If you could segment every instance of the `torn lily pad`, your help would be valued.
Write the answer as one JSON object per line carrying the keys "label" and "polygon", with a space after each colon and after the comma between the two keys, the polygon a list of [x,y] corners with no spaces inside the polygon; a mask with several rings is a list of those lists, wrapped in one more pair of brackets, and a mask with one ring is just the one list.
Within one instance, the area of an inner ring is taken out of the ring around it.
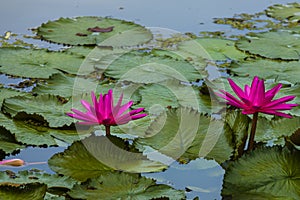
{"label": "torn lily pad", "polygon": [[133,46],[143,44],[147,42],[152,39],[152,35],[150,31],[142,26],[135,23],[117,19],[99,17],[85,16],[84,17],[68,18],[60,18],[54,21],[48,21],[47,23],[43,23],[40,27],[37,28],[37,35],[43,39],[52,42],[61,44],[72,45],[90,45],[97,46],[95,45],[108,46]]}
{"label": "torn lily pad", "polygon": [[259,56],[265,58],[280,60],[293,61],[298,61],[300,52],[300,35],[291,33],[284,31],[279,31],[273,32],[267,32],[254,34],[250,36],[244,37],[236,42],[236,46],[239,50],[244,51],[252,55]]}

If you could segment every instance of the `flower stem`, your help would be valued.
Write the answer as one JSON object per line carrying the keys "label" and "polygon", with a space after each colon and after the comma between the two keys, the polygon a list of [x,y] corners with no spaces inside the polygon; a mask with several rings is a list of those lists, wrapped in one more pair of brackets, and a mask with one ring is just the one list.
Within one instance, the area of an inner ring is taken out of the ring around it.
{"label": "flower stem", "polygon": [[254,146],[254,142],[255,144],[254,140],[255,136],[256,128],[258,117],[258,112],[257,112],[253,114],[252,124],[250,136],[249,140],[248,147],[247,151],[249,152],[253,150]]}
{"label": "flower stem", "polygon": [[106,135],[108,136],[111,135],[110,132],[110,126],[105,126]]}

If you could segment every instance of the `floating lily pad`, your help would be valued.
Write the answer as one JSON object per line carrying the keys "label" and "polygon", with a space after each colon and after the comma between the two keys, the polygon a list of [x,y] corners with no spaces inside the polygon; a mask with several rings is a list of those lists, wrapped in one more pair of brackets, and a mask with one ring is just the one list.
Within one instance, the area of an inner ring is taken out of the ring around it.
{"label": "floating lily pad", "polygon": [[118,80],[135,82],[136,83],[155,83],[164,81],[172,79],[176,79],[182,81],[188,82],[189,81],[194,81],[200,78],[202,78],[201,75],[194,66],[187,62],[165,57],[159,57],[148,54],[141,53],[135,52],[131,52],[124,54],[115,60],[108,66],[103,66],[105,69],[104,73],[106,76],[111,77]]}
{"label": "floating lily pad", "polygon": [[193,87],[189,85],[180,84],[180,82],[176,80],[170,80],[162,83],[143,86],[139,88],[138,92],[141,96],[141,100],[137,107],[144,107],[148,110],[155,106],[159,106],[163,108],[170,107],[177,108],[175,107],[181,106],[190,107],[203,113],[209,113],[209,114],[217,112],[221,109],[221,105],[213,102],[212,101],[209,95],[200,94],[196,87]]}
{"label": "floating lily pad", "polygon": [[286,118],[274,119],[270,121],[265,118],[261,117],[259,117],[257,125],[257,128],[255,137],[255,141],[260,142],[265,142],[263,143],[271,142],[274,144],[279,144],[283,146],[285,145],[285,139],[283,139],[287,136],[291,136],[295,131],[299,129],[300,125],[300,117],[294,117],[290,119]]}
{"label": "floating lily pad", "polygon": [[242,51],[244,51],[250,54],[266,58],[275,59],[285,60],[289,61],[294,60],[299,60],[300,48],[300,34],[294,34],[284,31],[278,31],[276,32],[270,32],[258,33],[254,35],[245,37],[241,39],[236,42],[236,47]]}
{"label": "floating lily pad", "polygon": [[96,89],[98,84],[97,82],[90,79],[87,79],[83,78],[64,75],[60,73],[59,74],[55,74],[50,77],[51,78],[46,81],[46,83],[38,83],[36,87],[33,90],[34,93],[43,94],[47,94],[58,95],[64,97],[70,97],[73,95],[78,95],[84,93],[89,93],[95,89]]}
{"label": "floating lily pad", "polygon": [[246,76],[255,77],[253,76],[259,75],[260,78],[267,79],[275,79],[278,81],[288,81],[292,83],[296,83],[299,82],[300,72],[300,66],[298,61],[284,62],[273,61],[264,59],[255,59],[257,60],[252,60],[244,62],[236,63],[232,64],[230,69],[233,74],[241,76],[241,77]]}
{"label": "floating lily pad", "polygon": [[299,168],[300,162],[300,155],[299,151],[290,152],[289,150],[274,147],[272,148],[261,148],[254,151],[248,155],[246,155],[232,163],[226,171],[224,178],[222,193],[223,197],[230,197],[230,199],[300,199],[300,181],[299,183],[300,172]]}
{"label": "floating lily pad", "polygon": [[[36,97],[28,96],[19,96],[5,99],[3,105],[3,112],[10,114],[11,117],[23,118],[24,113],[28,115],[38,115],[45,119],[48,123],[50,127],[55,128],[59,127],[68,126],[73,123],[73,119],[67,116],[66,117],[66,112],[70,110],[64,107],[62,100],[58,96],[50,95],[40,95]],[[21,117],[16,115],[21,115]]]}
{"label": "floating lily pad", "polygon": [[[78,74],[78,71],[83,61],[83,57],[73,55],[65,53],[59,52],[51,52],[47,50],[39,49],[12,48],[11,48],[0,48],[0,72],[11,75],[23,77],[34,78],[49,78],[50,76],[59,72],[59,70],[72,74]],[[91,73],[93,69],[91,70],[80,71],[81,75]]]}
{"label": "floating lily pad", "polygon": [[22,200],[26,199],[39,200],[43,199],[46,193],[47,187],[45,184],[38,183],[20,184],[15,184],[3,183],[1,184],[0,185],[0,195],[2,199],[9,200]]}
{"label": "floating lily pad", "polygon": [[37,30],[37,35],[41,36],[42,39],[52,42],[56,43],[72,45],[91,45],[114,46],[130,46],[142,44],[147,42],[152,39],[152,35],[150,31],[143,27],[132,22],[128,22],[123,20],[108,18],[96,17],[84,16],[86,17],[66,18],[61,18],[57,20],[48,22],[41,25]]}
{"label": "floating lily pad", "polygon": [[0,150],[4,151],[6,153],[12,153],[17,150],[24,148],[24,146],[20,144],[21,143],[17,141],[14,135],[13,136],[10,132],[0,125]]}
{"label": "floating lily pad", "polygon": [[293,22],[299,22],[300,18],[300,3],[296,3],[296,2],[294,3],[289,3],[284,5],[280,4],[276,4],[272,6],[271,6],[267,9],[266,10],[266,14],[270,17],[272,17],[279,20],[287,20]]}
{"label": "floating lily pad", "polygon": [[205,58],[206,59],[210,60],[214,60],[225,61],[229,59],[232,60],[240,60],[246,57],[247,55],[237,49],[236,48],[234,44],[235,42],[231,40],[214,38],[197,38],[197,39],[186,41],[183,42],[178,45],[178,50],[174,52],[176,52],[192,62],[193,63],[197,63],[197,60]]}
{"label": "floating lily pad", "polygon": [[136,144],[139,149],[144,149],[144,146],[148,146],[176,160],[184,160],[189,161],[201,157],[213,159],[220,163],[224,162],[226,160],[231,156],[233,149],[229,140],[231,136],[231,132],[228,132],[229,128],[224,131],[224,122],[220,120],[215,120],[209,117],[202,115],[196,111],[186,108],[171,109],[157,117],[153,123],[150,126],[146,133],[145,138],[139,138],[136,140]]}
{"label": "floating lily pad", "polygon": [[160,171],[168,167],[159,162],[149,160],[141,153],[127,151],[116,145],[119,143],[123,143],[120,139],[112,136],[108,138],[104,136],[92,136],[79,142],[75,142],[66,150],[62,153],[59,153],[52,156],[48,162],[51,169],[57,172],[74,178],[81,181],[84,181],[90,178],[98,176],[108,171],[117,170],[137,173],[142,172],[149,172]]}
{"label": "floating lily pad", "polygon": [[[116,199],[137,199],[135,200],[143,199],[172,199],[177,200],[184,199],[185,197],[184,191],[176,190],[171,187],[167,185],[160,184],[156,184],[154,180],[148,178],[142,177],[138,174],[120,173],[117,172],[113,173],[112,172],[101,175],[96,178],[92,178],[81,184],[75,185],[73,189],[68,193],[72,198],[81,199],[101,199],[105,200]],[[93,187],[93,190],[89,189]]]}
{"label": "floating lily pad", "polygon": [[27,116],[27,119],[19,120],[13,120],[0,113],[0,127],[4,128],[12,134],[15,135],[16,140],[22,144],[33,145],[48,145],[50,146],[57,145],[62,142],[70,144],[74,141],[79,140],[87,134],[89,134],[89,131],[81,130],[83,131],[70,130],[66,130],[52,129],[44,125],[45,122],[41,121],[37,121],[32,117]]}
{"label": "floating lily pad", "polygon": [[0,100],[0,109],[2,106],[3,100],[6,98],[8,98],[16,96],[21,96],[26,94],[28,93],[18,91],[16,90],[11,89],[7,88],[1,88],[0,86],[0,93],[1,91]]}
{"label": "floating lily pad", "polygon": [[48,188],[54,188],[56,187],[70,189],[78,182],[73,179],[69,177],[61,176],[54,174],[48,174],[40,172],[28,171],[20,171],[17,173],[10,171],[3,172],[3,170],[0,174],[1,182],[4,182],[14,184],[19,184],[38,183],[42,183],[46,184]]}

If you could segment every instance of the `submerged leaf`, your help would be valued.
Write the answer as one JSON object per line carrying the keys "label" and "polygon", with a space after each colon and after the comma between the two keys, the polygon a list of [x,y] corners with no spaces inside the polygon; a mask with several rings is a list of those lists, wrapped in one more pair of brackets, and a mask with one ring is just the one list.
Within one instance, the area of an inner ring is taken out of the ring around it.
{"label": "submerged leaf", "polygon": [[300,163],[300,151],[295,151],[291,152],[285,148],[283,149],[274,147],[272,148],[260,148],[242,157],[238,160],[230,164],[225,174],[222,193],[223,197],[231,197],[230,199],[300,199],[300,171],[299,167]]}
{"label": "submerged leaf", "polygon": [[132,174],[121,172],[122,173],[114,172],[115,173],[109,172],[111,173],[106,173],[95,178],[92,178],[81,184],[75,185],[73,189],[68,194],[73,198],[85,199],[89,200],[98,199],[108,200],[113,199],[129,199],[133,200],[152,199],[171,199],[177,200],[184,199],[185,197],[184,191],[176,190],[169,186],[168,185],[156,184],[154,180],[148,178],[142,177],[138,174]]}
{"label": "submerged leaf", "polygon": [[86,179],[98,176],[108,171],[116,170],[132,172],[136,173],[160,171],[168,167],[158,162],[149,160],[148,158],[141,153],[127,151],[117,145],[124,142],[122,140],[113,136],[109,137],[101,136],[92,136],[79,142],[73,143],[65,152],[56,154],[48,161],[50,168],[58,173],[70,176],[81,181],[85,181]]}

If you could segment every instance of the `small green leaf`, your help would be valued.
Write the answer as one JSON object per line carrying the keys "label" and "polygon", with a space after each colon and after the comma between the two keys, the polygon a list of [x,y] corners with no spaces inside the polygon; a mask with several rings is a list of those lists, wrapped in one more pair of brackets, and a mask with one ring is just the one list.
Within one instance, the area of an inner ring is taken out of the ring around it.
{"label": "small green leaf", "polygon": [[73,189],[68,193],[72,198],[81,199],[85,199],[89,200],[98,199],[108,200],[113,199],[135,200],[154,199],[171,199],[177,200],[184,199],[185,197],[184,191],[174,189],[169,186],[160,184],[156,184],[154,180],[142,177],[138,174],[121,173],[116,172],[112,173],[106,173],[95,178],[92,178],[81,184],[75,185]]}

